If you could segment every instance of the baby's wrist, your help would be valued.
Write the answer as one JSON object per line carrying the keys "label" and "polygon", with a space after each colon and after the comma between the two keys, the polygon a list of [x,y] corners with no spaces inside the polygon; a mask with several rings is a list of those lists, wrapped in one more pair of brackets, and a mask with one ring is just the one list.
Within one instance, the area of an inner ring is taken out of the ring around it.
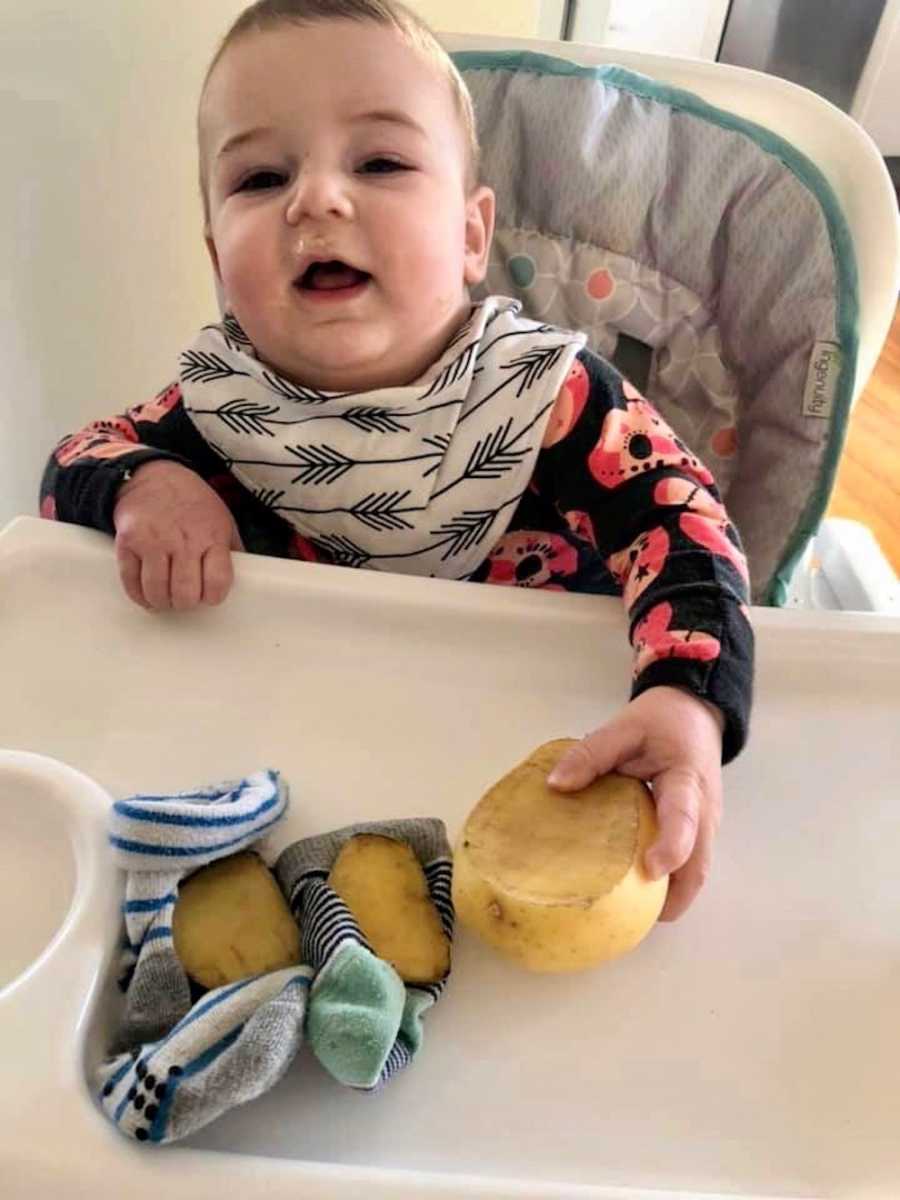
{"label": "baby's wrist", "polygon": [[726,718],[722,709],[712,701],[698,695],[687,687],[680,687],[676,685],[661,685],[657,688],[647,690],[674,692],[678,697],[687,697],[703,708],[708,713],[715,723],[720,736],[724,735],[726,723]]}

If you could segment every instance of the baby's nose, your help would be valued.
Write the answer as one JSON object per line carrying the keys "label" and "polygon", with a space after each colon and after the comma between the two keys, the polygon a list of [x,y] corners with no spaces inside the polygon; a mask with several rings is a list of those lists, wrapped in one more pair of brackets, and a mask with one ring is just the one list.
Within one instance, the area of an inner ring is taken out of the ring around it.
{"label": "baby's nose", "polygon": [[290,224],[296,224],[303,219],[333,217],[351,218],[353,214],[353,205],[345,179],[339,172],[309,169],[300,171],[295,185],[289,197],[286,218]]}

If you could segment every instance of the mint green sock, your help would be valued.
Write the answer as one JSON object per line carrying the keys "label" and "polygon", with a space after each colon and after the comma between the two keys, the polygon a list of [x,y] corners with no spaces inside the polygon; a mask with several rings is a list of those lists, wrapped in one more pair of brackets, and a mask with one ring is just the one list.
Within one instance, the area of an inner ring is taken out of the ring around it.
{"label": "mint green sock", "polygon": [[338,1082],[356,1088],[371,1089],[378,1083],[400,1029],[406,1003],[406,989],[395,969],[357,941],[346,941],[317,975],[310,994],[307,1027],[309,1043],[320,1062]]}

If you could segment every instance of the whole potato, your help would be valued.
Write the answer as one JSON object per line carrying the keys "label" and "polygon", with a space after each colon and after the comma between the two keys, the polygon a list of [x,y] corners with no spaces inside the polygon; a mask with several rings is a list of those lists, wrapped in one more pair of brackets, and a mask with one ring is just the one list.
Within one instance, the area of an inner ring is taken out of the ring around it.
{"label": "whole potato", "polygon": [[550,789],[546,778],[573,741],[564,739],[544,744],[489,790],[468,817],[454,852],[453,901],[461,922],[510,958],[534,971],[557,972],[585,969],[628,952],[640,942],[656,922],[667,894],[668,878],[652,881],[644,871],[643,855],[657,834],[656,810],[649,789],[641,781],[614,773],[601,778],[578,793],[564,794]]}

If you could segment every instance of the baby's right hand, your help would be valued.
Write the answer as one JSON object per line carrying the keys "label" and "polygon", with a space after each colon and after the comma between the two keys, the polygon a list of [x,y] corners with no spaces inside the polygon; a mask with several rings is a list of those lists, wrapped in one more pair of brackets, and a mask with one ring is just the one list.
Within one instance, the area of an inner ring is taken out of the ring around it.
{"label": "baby's right hand", "polygon": [[202,604],[216,605],[224,600],[234,582],[230,551],[243,549],[233,515],[215,491],[192,470],[174,462],[157,460],[141,465],[119,490],[113,514],[116,552],[122,584],[129,597],[144,608],[186,610]]}

